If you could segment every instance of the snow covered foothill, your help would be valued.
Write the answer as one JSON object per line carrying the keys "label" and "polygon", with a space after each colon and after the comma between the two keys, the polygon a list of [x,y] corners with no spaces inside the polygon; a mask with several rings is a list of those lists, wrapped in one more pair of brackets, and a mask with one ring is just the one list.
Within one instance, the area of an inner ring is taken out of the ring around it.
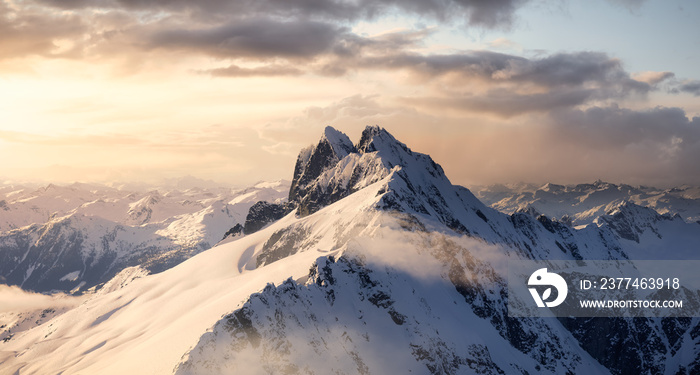
{"label": "snow covered foothill", "polygon": [[245,189],[203,188],[189,188],[185,190],[150,190],[142,192],[128,191],[97,185],[75,184],[67,186],[52,185],[36,189],[6,186],[0,191],[0,275],[6,283],[37,291],[82,291],[103,283],[126,267],[141,265],[153,272],[161,271],[217,244],[231,227],[244,222],[248,211],[253,204],[261,200],[280,202],[286,199],[289,182],[282,180],[274,182],[264,182]]}

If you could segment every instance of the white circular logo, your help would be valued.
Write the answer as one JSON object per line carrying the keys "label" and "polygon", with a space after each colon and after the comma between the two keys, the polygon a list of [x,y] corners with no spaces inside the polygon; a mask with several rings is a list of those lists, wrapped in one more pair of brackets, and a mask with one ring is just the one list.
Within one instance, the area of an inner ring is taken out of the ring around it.
{"label": "white circular logo", "polygon": [[[550,286],[550,288],[545,289],[541,297],[535,288],[528,288],[538,307],[555,307],[561,304],[565,299],[568,293],[568,288],[565,280],[559,275],[555,273],[547,272],[547,268],[542,268],[535,271],[530,277],[528,281],[528,286]],[[557,290],[557,296],[553,301],[545,302],[547,300],[552,296],[552,287]]]}

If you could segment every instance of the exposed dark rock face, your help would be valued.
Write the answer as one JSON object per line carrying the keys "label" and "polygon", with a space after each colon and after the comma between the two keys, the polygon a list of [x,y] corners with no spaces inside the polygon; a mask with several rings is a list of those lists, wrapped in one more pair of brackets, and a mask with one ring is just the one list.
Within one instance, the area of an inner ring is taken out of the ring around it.
{"label": "exposed dark rock face", "polygon": [[227,231],[224,235],[223,239],[230,238],[228,237],[233,237],[244,234],[244,227],[240,224],[236,224],[236,225]]}
{"label": "exposed dark rock face", "polygon": [[293,203],[276,204],[263,201],[261,201],[254,204],[250,209],[247,215],[243,231],[244,234],[251,234],[261,229],[268,224],[278,220],[285,216],[294,210],[295,206]]}
{"label": "exposed dark rock face", "polygon": [[319,181],[324,172],[335,167],[341,159],[352,153],[357,153],[357,150],[348,137],[332,128],[327,127],[323,136],[317,145],[304,149],[299,155],[296,163],[288,201],[298,203],[298,215],[305,216],[350,194],[355,190],[335,186],[328,190]]}

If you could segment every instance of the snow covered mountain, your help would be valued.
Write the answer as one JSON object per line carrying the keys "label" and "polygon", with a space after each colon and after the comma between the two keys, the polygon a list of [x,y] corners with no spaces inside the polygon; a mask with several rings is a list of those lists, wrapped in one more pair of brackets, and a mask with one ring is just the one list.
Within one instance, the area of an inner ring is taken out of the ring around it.
{"label": "snow covered mountain", "polygon": [[171,267],[194,255],[213,246],[223,238],[227,230],[238,223],[243,223],[250,207],[259,200],[282,201],[288,188],[288,182],[281,181],[274,183],[261,183],[251,188],[239,190],[221,189],[156,190],[139,193],[95,185],[75,184],[68,186],[51,185],[39,189],[5,186],[0,197],[0,279],[5,283],[36,291],[69,290],[84,290],[107,281],[125,267],[140,265],[152,272],[158,272]]}
{"label": "snow covered mountain", "polygon": [[[418,373],[425,374],[584,374],[696,373],[700,372],[700,319],[583,319],[509,318],[506,263],[520,259],[621,259],[634,258],[699,259],[700,226],[629,203],[579,230],[555,220],[525,213],[503,214],[481,203],[468,189],[452,185],[440,166],[428,156],[411,150],[380,127],[367,127],[357,145],[329,127],[317,144],[300,152],[288,196],[290,213],[248,231],[159,274],[143,276],[139,269],[127,269],[98,293],[38,300],[34,294],[14,298],[27,301],[6,314],[4,320],[20,322],[18,310],[25,316],[52,309],[52,315],[34,325],[16,325],[0,346],[0,373],[139,373],[218,374],[225,373],[354,374]],[[258,211],[281,215],[271,202]],[[662,253],[653,248],[672,242]]]}
{"label": "snow covered mountain", "polygon": [[640,206],[649,207],[662,214],[679,215],[688,222],[700,221],[700,187],[686,185],[668,189],[661,189],[643,186],[635,187],[623,184],[618,185],[600,181],[590,184],[582,184],[567,186],[548,183],[542,186],[528,184],[496,185],[471,187],[475,194],[482,202],[502,212],[509,214],[517,212],[534,211],[573,225],[583,225],[591,223],[598,217],[614,211],[623,202],[631,202]]}

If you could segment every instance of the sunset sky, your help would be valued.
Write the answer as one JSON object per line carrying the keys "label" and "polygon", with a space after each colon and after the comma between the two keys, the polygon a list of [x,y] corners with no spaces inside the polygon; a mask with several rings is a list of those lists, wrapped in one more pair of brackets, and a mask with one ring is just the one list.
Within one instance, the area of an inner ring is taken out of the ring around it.
{"label": "sunset sky", "polygon": [[365,125],[381,125],[416,151],[430,154],[445,170],[454,184],[487,184],[499,182],[574,183],[598,180],[661,186],[700,183],[700,4],[697,0],[406,0],[245,0],[0,0],[0,178],[5,181],[86,182],[150,182],[187,175],[233,185],[247,185],[260,180],[290,179],[299,149],[318,140],[325,125],[335,126],[356,141]]}

